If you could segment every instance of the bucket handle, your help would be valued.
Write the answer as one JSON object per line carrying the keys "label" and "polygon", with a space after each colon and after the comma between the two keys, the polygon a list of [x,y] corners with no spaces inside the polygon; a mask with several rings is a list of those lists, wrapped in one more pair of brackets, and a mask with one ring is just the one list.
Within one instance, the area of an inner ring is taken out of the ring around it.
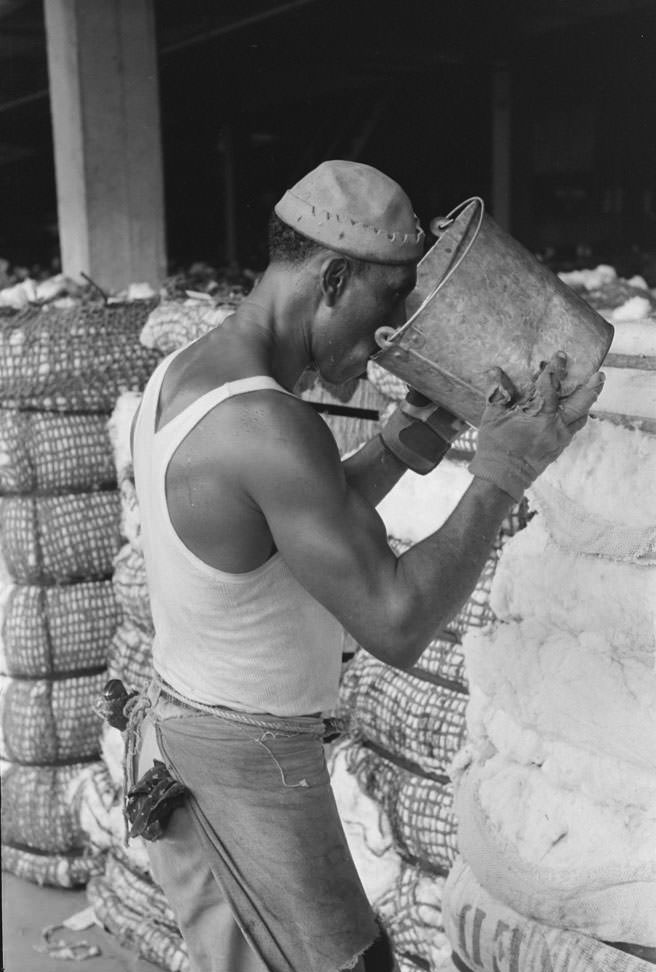
{"label": "bucket handle", "polygon": [[397,329],[387,324],[376,329],[374,337],[379,348],[383,350],[387,348],[393,335],[397,332]]}
{"label": "bucket handle", "polygon": [[380,326],[375,333],[375,339],[378,346],[381,350],[386,350],[393,342],[393,337],[405,331],[412,321],[434,297],[442,286],[447,282],[460,265],[469,252],[477,238],[482,224],[485,208],[484,200],[480,197],[474,196],[463,201],[451,210],[439,223],[439,228],[446,228],[453,223],[460,212],[471,203],[476,201],[479,205],[479,213],[477,225],[470,241],[455,263],[450,268],[434,289],[425,299],[409,320],[399,329],[389,326]]}
{"label": "bucket handle", "polygon": [[474,196],[465,200],[452,209],[438,224],[438,228],[445,229],[454,222],[458,214],[468,205],[473,202],[479,203],[479,212],[478,221],[474,232],[468,244],[455,263],[449,269],[445,275],[439,282],[435,288],[427,297],[422,304],[419,310],[423,309],[426,305],[446,283],[459,267],[469,252],[477,238],[482,225],[485,209],[485,205],[483,199],[478,196]]}

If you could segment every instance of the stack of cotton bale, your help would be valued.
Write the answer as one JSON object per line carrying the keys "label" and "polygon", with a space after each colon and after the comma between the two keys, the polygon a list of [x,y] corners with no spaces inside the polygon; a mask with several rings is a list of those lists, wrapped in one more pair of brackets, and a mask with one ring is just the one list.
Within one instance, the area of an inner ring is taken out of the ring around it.
{"label": "stack of cotton bale", "polygon": [[[82,814],[82,822],[92,842],[106,853],[105,870],[88,883],[87,895],[99,920],[128,947],[143,957],[172,972],[184,972],[188,967],[187,953],[174,916],[161,889],[153,880],[144,843],[140,838],[126,840],[126,828],[122,810],[124,794],[124,737],[120,731],[105,725],[102,736],[103,761],[85,774],[79,793],[87,812]],[[113,449],[113,462],[120,499],[121,534],[126,541],[114,557],[113,590],[122,615],[108,649],[108,676],[121,679],[129,691],[143,691],[152,676],[152,643],[154,635],[140,535],[140,519],[134,483],[130,441],[130,428],[141,399],[141,393],[128,391],[118,398],[108,426]],[[221,324],[234,309],[232,304],[217,305],[204,299],[165,300],[151,312],[140,334],[141,343],[159,355],[168,354]]]}
{"label": "stack of cotton bale", "polygon": [[113,559],[119,547],[119,500],[106,421],[122,389],[142,387],[153,367],[155,355],[138,345],[138,337],[151,305],[137,304],[113,306],[81,304],[71,309],[29,307],[18,312],[5,311],[0,322],[0,537],[0,576],[0,755],[2,771],[2,867],[36,882],[65,886],[81,884],[103,867],[102,859],[88,841],[80,822],[80,811],[70,795],[82,773],[100,759],[100,729],[93,705],[104,684],[107,651],[121,616],[111,582]]}
{"label": "stack of cotton bale", "polygon": [[[444,883],[457,852],[450,763],[464,742],[468,688],[461,645],[465,632],[493,620],[488,595],[503,542],[525,525],[527,509],[518,506],[503,525],[475,589],[461,611],[437,637],[408,672],[394,669],[360,649],[344,673],[340,693],[340,715],[348,721],[349,730],[331,754],[331,777],[348,839],[366,890],[391,939],[399,966],[405,972],[416,969],[451,970],[451,948],[444,930],[441,909]],[[387,527],[389,544],[398,556],[444,523],[472,479],[466,467],[475,446],[475,432],[463,434],[436,470],[424,478],[409,471],[377,508]],[[406,385],[371,364],[368,375],[387,399],[389,410],[407,393]]]}
{"label": "stack of cotton bale", "polygon": [[[333,778],[353,854],[366,878],[373,858],[383,862],[377,883],[365,885],[393,940],[401,968],[452,969],[449,953],[467,931],[460,957],[480,956],[482,911],[476,911],[481,900],[454,895],[460,911],[449,906],[449,915],[441,915],[444,881],[453,864],[458,844],[450,762],[466,739],[464,717],[470,686],[461,641],[482,640],[500,605],[489,597],[502,546],[541,508],[536,489],[528,515],[524,506],[503,528],[476,590],[463,615],[427,649],[411,672],[397,672],[359,652],[343,679],[342,704],[351,722],[351,736],[338,747]],[[652,431],[656,430],[656,398],[653,373],[656,368],[656,295],[641,278],[622,281],[611,267],[573,274],[567,281],[615,325],[615,338],[605,368],[608,381],[593,413],[625,427]],[[436,470],[432,496],[429,476],[423,482],[408,473],[379,510],[387,522],[391,545],[400,553],[439,524],[427,521],[432,510],[444,519],[467,484],[455,485],[456,468],[468,448],[474,447],[474,434]],[[485,969],[516,969],[516,942],[503,923],[486,922],[485,933],[496,949]],[[580,509],[562,525],[568,504],[560,490],[552,525],[563,541],[580,519]],[[403,397],[405,388],[370,365],[370,375],[393,400]],[[394,525],[394,505],[407,512],[407,526]],[[561,565],[561,578],[571,577],[576,567]],[[479,667],[489,655],[487,644],[478,651]],[[545,603],[549,601],[549,577],[540,590]],[[621,463],[613,479],[627,476],[627,467]],[[511,818],[516,806],[511,799],[503,805]],[[523,568],[516,566],[517,587],[523,584]],[[540,965],[537,953],[530,953],[536,969],[552,967]],[[547,479],[539,481],[544,493],[548,488]],[[523,533],[513,543],[521,549]],[[437,677],[437,687],[426,688]],[[516,658],[502,669],[513,668]]]}
{"label": "stack of cotton bale", "polygon": [[537,514],[524,532],[504,549],[490,598],[497,620],[485,631],[469,634],[464,643],[471,698],[468,714],[468,743],[455,762],[460,857],[447,880],[445,920],[460,960],[473,972],[510,972],[516,968],[645,972],[656,964],[656,674],[655,610],[656,600],[656,298],[641,281],[619,281],[610,267],[579,273],[592,300],[615,324],[615,337],[604,370],[609,377],[590,420],[565,453],[536,483],[528,495]]}

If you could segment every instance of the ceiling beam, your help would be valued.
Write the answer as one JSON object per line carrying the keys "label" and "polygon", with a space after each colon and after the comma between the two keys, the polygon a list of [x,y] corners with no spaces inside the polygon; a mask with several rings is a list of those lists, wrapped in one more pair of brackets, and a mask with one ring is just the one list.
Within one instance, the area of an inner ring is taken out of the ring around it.
{"label": "ceiling beam", "polygon": [[209,28],[203,30],[188,37],[163,45],[160,49],[160,54],[167,54],[200,44],[219,36],[225,35],[240,29],[254,25],[317,2],[319,0],[291,0],[268,10],[262,11],[252,15]]}

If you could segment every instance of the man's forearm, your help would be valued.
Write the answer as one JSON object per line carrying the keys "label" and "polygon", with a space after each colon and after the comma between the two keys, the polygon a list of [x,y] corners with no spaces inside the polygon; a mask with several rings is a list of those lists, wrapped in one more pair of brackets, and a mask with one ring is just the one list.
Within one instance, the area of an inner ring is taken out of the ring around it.
{"label": "man's forearm", "polygon": [[354,489],[374,507],[386,496],[407,470],[406,466],[391,453],[383,444],[378,434],[366,443],[359,451],[343,461],[343,468],[349,485]]}
{"label": "man's forearm", "polygon": [[436,635],[460,609],[474,588],[489,554],[501,523],[513,505],[513,498],[492,484],[475,477],[456,508],[441,528],[403,554],[397,562],[397,575],[403,586],[416,592],[415,609],[411,624],[416,642],[404,652],[407,656],[391,662],[402,667],[412,665],[421,652],[417,645],[426,644]]}

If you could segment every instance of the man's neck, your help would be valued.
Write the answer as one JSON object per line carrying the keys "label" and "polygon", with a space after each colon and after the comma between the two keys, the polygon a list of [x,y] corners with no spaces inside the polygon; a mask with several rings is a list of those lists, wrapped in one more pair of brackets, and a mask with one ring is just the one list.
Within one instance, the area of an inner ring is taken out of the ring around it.
{"label": "man's neck", "polygon": [[243,300],[234,318],[234,325],[248,341],[259,347],[261,354],[266,357],[271,376],[286,389],[292,391],[302,374],[311,363],[309,328],[312,311],[311,302],[297,275],[282,269],[269,267],[250,295]]}

